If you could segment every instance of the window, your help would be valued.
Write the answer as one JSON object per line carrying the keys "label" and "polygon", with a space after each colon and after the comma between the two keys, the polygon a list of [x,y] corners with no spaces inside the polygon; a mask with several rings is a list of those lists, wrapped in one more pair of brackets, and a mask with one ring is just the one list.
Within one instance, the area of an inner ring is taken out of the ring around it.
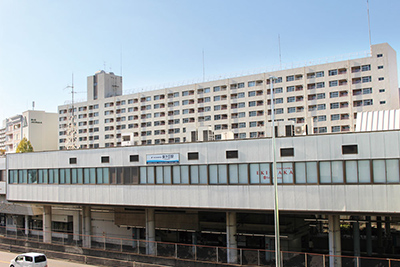
{"label": "window", "polygon": [[253,107],[256,106],[256,101],[250,101],[249,103],[249,107]]}
{"label": "window", "polygon": [[251,91],[249,92],[248,93],[248,97],[252,97],[256,95],[256,92],[255,91]]}
{"label": "window", "polygon": [[326,121],[326,116],[324,115],[320,115],[322,116],[315,116],[313,119],[314,122],[322,121]]}
{"label": "window", "polygon": [[280,151],[281,157],[290,157],[288,156],[293,157],[294,155],[294,148],[281,148]]}
{"label": "window", "polygon": [[69,158],[69,164],[77,164],[77,158]]}
{"label": "window", "polygon": [[379,89],[379,93],[384,93],[385,91],[385,89]]}
{"label": "window", "polygon": [[289,75],[291,76],[286,76],[286,80],[287,82],[294,81],[294,75]]}
{"label": "window", "polygon": [[288,113],[295,113],[296,112],[296,108],[294,107],[289,107],[288,109]]}
{"label": "window", "polygon": [[373,100],[371,99],[366,99],[368,100],[364,100],[363,103],[364,106],[368,106],[373,105]]}
{"label": "window", "polygon": [[340,128],[341,130],[340,126],[333,126],[332,128],[332,132],[340,132]]}
{"label": "window", "polygon": [[320,77],[324,77],[324,71],[318,71],[320,72],[316,72],[316,76],[317,78]]}
{"label": "window", "polygon": [[275,104],[279,104],[283,103],[283,98],[279,98],[275,99]]}
{"label": "window", "polygon": [[287,98],[287,102],[290,103],[295,102],[295,97],[293,96],[294,97],[289,97]]}
{"label": "window", "polygon": [[101,159],[101,163],[109,163],[110,161],[110,160],[109,156],[102,156]]}
{"label": "window", "polygon": [[277,88],[274,89],[275,94],[282,93],[283,93],[283,88],[281,87]]}
{"label": "window", "polygon": [[320,93],[318,94],[317,95],[317,99],[325,99],[325,93]]}
{"label": "window", "polygon": [[380,101],[380,104],[386,104],[386,101]]}
{"label": "window", "polygon": [[330,105],[330,109],[338,109],[339,107],[339,103],[337,102],[335,103],[331,103]]}
{"label": "window", "polygon": [[336,80],[334,81],[329,81],[329,86],[332,87],[338,86],[338,81]]}
{"label": "window", "polygon": [[358,146],[356,145],[342,145],[342,154],[358,154]]}
{"label": "window", "polygon": [[364,76],[363,78],[362,76],[362,81],[363,83],[370,82],[371,82],[371,76]]}
{"label": "window", "polygon": [[325,87],[325,83],[324,82],[320,82],[316,84],[316,88],[321,88]]}
{"label": "window", "polygon": [[339,92],[337,91],[333,92],[330,92],[330,98],[335,98],[339,96]]}
{"label": "window", "polygon": [[361,68],[362,71],[370,71],[371,69],[371,65],[363,65]]}
{"label": "window", "polygon": [[288,86],[287,88],[287,92],[294,92],[295,91],[295,87],[293,86]]}
{"label": "window", "polygon": [[371,94],[372,92],[372,88],[364,88],[362,91],[363,94]]}
{"label": "window", "polygon": [[378,59],[379,58],[383,57],[383,54],[377,54]]}
{"label": "window", "polygon": [[379,77],[378,79],[379,81],[383,81],[384,79],[384,77]]}
{"label": "window", "polygon": [[329,70],[328,74],[329,72],[329,76],[332,76],[337,75],[338,71],[337,73],[337,69],[333,70]]}
{"label": "window", "polygon": [[129,159],[130,157],[130,162],[138,162],[139,160],[139,155],[130,155]]}
{"label": "window", "polygon": [[246,123],[244,122],[242,122],[238,124],[238,128],[245,128],[246,127]]}
{"label": "window", "polygon": [[238,156],[238,150],[233,150],[229,151],[230,150],[226,151],[226,157],[227,159],[232,158],[236,158],[237,160]]}
{"label": "window", "polygon": [[326,105],[324,104],[320,104],[318,105],[317,106],[317,110],[325,110],[326,109]]}
{"label": "window", "polygon": [[248,87],[253,87],[257,84],[256,83],[255,81],[251,81],[249,82],[248,83]]}
{"label": "window", "polygon": [[340,119],[340,115],[338,114],[332,114],[331,117],[331,121],[335,121]]}
{"label": "window", "polygon": [[382,65],[377,67],[379,69],[383,69],[385,67]]}
{"label": "window", "polygon": [[198,160],[199,158],[199,153],[197,152],[188,152],[188,160]]}

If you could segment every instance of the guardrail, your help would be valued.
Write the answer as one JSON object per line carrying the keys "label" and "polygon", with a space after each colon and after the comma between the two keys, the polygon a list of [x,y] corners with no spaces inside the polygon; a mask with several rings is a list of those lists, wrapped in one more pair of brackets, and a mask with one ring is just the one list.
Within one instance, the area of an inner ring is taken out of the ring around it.
{"label": "guardrail", "polygon": [[[211,246],[151,241],[107,236],[85,235],[51,231],[52,243],[56,244],[83,247],[87,247],[90,243],[90,248],[112,252],[112,251],[142,255],[149,255],[166,258],[171,258],[202,262],[238,265],[275,266],[275,251],[263,249],[231,248]],[[363,257],[345,256],[339,256],[313,253],[281,251],[284,267],[296,267],[300,266],[309,267],[333,267],[340,266],[363,267],[400,267],[400,259]],[[13,228],[0,226],[0,234],[8,238],[23,239],[29,241],[43,242],[43,230],[37,229],[27,231],[23,228]],[[228,250],[230,255],[230,260],[228,260]]]}

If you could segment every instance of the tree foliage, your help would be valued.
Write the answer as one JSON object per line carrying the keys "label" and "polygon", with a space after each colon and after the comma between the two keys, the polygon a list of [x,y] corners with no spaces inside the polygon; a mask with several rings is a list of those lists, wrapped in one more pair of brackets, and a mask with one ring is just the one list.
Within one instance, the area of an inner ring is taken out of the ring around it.
{"label": "tree foliage", "polygon": [[24,137],[20,142],[18,145],[17,150],[16,148],[16,153],[20,153],[33,152],[33,148],[29,140],[28,141],[26,137]]}

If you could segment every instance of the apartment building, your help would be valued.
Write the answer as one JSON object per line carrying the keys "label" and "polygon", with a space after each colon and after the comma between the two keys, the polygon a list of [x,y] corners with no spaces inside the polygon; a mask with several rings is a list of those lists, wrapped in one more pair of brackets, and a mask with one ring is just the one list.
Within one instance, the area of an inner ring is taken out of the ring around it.
{"label": "apartment building", "polygon": [[1,144],[0,147],[1,147],[7,152],[15,152],[16,149],[20,141],[23,137],[21,136],[23,135],[22,130],[22,124],[23,122],[22,115],[16,115],[11,117],[4,120],[3,125],[2,136],[0,139]]}
{"label": "apartment building", "polygon": [[57,139],[58,113],[51,113],[43,111],[27,110],[27,111],[4,120],[2,129],[0,127],[0,149],[2,149],[9,153],[15,152],[20,142],[24,136],[30,141],[35,151],[40,151],[57,150],[58,143]]}
{"label": "apartment building", "polygon": [[[335,133],[355,131],[357,112],[395,109],[399,109],[399,99],[396,52],[386,43],[371,46],[371,53],[364,57],[316,65],[224,79],[126,95],[122,95],[122,78],[113,74],[102,71],[88,78],[88,97],[86,102],[76,103],[74,107],[78,133],[78,147],[89,148],[186,142],[207,140],[259,138],[271,136],[271,75],[277,78],[273,80],[275,115],[280,135]],[[59,109],[59,149],[64,149],[67,138],[67,122],[72,110],[71,105],[61,105]]]}

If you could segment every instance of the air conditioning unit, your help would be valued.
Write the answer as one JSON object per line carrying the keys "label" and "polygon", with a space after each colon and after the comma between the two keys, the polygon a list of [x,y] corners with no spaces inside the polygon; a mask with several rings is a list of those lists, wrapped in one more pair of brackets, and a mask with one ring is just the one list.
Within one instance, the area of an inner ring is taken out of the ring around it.
{"label": "air conditioning unit", "polygon": [[306,135],[306,126],[305,124],[303,125],[296,125],[295,128],[295,135]]}

